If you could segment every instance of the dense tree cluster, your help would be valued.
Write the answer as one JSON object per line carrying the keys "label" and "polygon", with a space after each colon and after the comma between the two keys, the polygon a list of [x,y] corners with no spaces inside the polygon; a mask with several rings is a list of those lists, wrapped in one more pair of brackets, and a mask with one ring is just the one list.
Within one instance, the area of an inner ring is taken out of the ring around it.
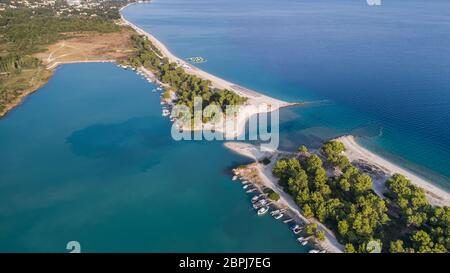
{"label": "dense tree cluster", "polygon": [[[423,191],[411,185],[407,179],[399,175],[395,175],[386,183],[394,198],[389,199],[381,198],[372,191],[372,178],[352,165],[342,153],[345,149],[342,143],[335,141],[331,141],[324,144],[321,150],[324,159],[314,153],[306,157],[279,159],[272,170],[275,177],[280,178],[280,183],[292,195],[306,217],[314,217],[335,231],[339,241],[344,244],[347,252],[366,252],[368,241],[379,241],[383,247],[383,251],[402,252],[444,252],[448,250],[450,225],[449,226],[450,213],[448,208],[434,208],[427,203]],[[331,175],[327,175],[323,160],[334,168],[340,170]],[[400,214],[402,230],[396,230],[400,223],[393,215]],[[407,241],[401,241],[405,234],[409,234]],[[306,148],[301,148],[301,152],[305,152]]]}
{"label": "dense tree cluster", "polygon": [[186,71],[175,63],[171,62],[166,58],[161,58],[161,54],[155,46],[143,36],[133,35],[132,39],[137,49],[137,53],[134,57],[130,59],[130,64],[135,67],[143,66],[155,72],[161,82],[168,84],[175,92],[177,97],[176,103],[184,105],[193,110],[194,106],[194,97],[202,97],[203,107],[211,104],[215,104],[224,110],[227,105],[239,105],[244,103],[246,99],[229,90],[224,90],[211,87],[211,82],[185,72]]}
{"label": "dense tree cluster", "polygon": [[10,53],[22,56],[31,54],[44,49],[48,45],[56,42],[69,36],[63,34],[63,33],[88,31],[105,32],[111,32],[120,30],[120,26],[116,25],[112,20],[106,20],[102,18],[94,18],[79,16],[66,17],[49,15],[46,10],[15,9],[5,11],[1,14],[0,21],[0,35],[2,44],[2,51],[8,52],[7,57]]}
{"label": "dense tree cluster", "polygon": [[327,142],[322,146],[322,150],[323,152],[326,156],[327,161],[334,166],[343,169],[346,167],[350,165],[348,158],[341,154],[344,150],[345,152],[345,147],[342,142],[337,141],[334,140]]}
{"label": "dense tree cluster", "polygon": [[390,252],[419,252],[423,253],[436,252],[448,252],[450,249],[450,209],[447,207],[434,207],[429,204],[422,189],[412,185],[410,181],[401,175],[395,174],[386,183],[392,195],[393,207],[399,216],[399,222],[409,233],[401,240],[397,240],[390,243]]}

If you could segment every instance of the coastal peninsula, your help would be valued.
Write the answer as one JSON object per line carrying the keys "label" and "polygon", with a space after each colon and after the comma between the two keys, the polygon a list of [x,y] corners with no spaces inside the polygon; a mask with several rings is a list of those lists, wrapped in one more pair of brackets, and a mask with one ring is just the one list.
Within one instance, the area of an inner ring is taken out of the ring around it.
{"label": "coastal peninsula", "polygon": [[[16,106],[29,94],[35,91],[48,81],[56,67],[61,64],[87,62],[115,62],[125,67],[130,67],[141,72],[147,77],[165,88],[165,103],[171,105],[175,102],[187,104],[191,108],[194,102],[190,100],[180,100],[188,92],[192,98],[194,90],[201,89],[196,95],[200,96],[210,103],[218,104],[224,109],[229,105],[238,107],[237,115],[230,115],[224,117],[213,125],[214,130],[223,133],[226,138],[233,138],[242,134],[245,129],[245,123],[252,116],[259,113],[273,111],[283,107],[297,105],[266,96],[257,92],[227,81],[204,71],[175,56],[156,38],[125,19],[120,13],[122,9],[137,2],[131,1],[105,1],[99,6],[85,8],[91,15],[83,10],[64,18],[58,9],[53,8],[37,19],[33,17],[38,23],[44,20],[54,20],[55,28],[50,31],[51,38],[44,41],[38,41],[33,51],[26,47],[18,54],[13,52],[17,49],[12,45],[6,49],[8,55],[1,58],[2,75],[7,83],[0,88],[0,116],[4,115],[10,110]],[[18,10],[8,11],[7,16],[13,19],[8,23],[6,33],[11,34],[8,27],[12,30],[16,24],[24,28],[32,22],[26,21],[27,16],[31,16],[29,9],[24,8]],[[190,121],[184,130],[201,130],[209,126],[207,119],[193,128]],[[108,7],[110,12],[100,17],[96,12]],[[181,84],[179,78],[184,78],[183,82],[199,82],[188,87]],[[64,26],[58,27],[57,23],[63,19],[68,21]],[[227,123],[236,126],[225,128]],[[47,42],[52,40],[56,43]]]}
{"label": "coastal peninsula", "polygon": [[370,246],[376,245],[384,252],[398,253],[403,252],[448,252],[449,242],[446,229],[450,223],[449,194],[425,180],[378,156],[357,144],[353,136],[345,136],[325,143],[319,150],[309,151],[305,146],[301,146],[298,151],[283,151],[261,152],[253,145],[242,143],[226,143],[225,147],[244,156],[254,159],[255,162],[240,169],[257,169],[259,178],[252,181],[271,188],[280,195],[280,204],[286,205],[307,223],[316,223],[325,236],[315,241],[325,250],[335,252],[371,252]]}

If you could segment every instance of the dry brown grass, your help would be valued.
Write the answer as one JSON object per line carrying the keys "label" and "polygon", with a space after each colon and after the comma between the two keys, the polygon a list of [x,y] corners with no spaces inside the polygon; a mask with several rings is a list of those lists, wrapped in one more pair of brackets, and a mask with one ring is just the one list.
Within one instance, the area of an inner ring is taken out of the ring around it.
{"label": "dry brown grass", "polygon": [[256,163],[252,163],[244,166],[238,167],[239,173],[244,179],[256,184],[262,184],[261,179],[261,178],[258,171],[257,165]]}
{"label": "dry brown grass", "polygon": [[59,63],[66,63],[90,61],[113,61],[127,58],[134,52],[130,37],[133,32],[128,29],[124,29],[120,32],[100,34],[94,33],[66,34],[71,37],[49,46],[47,51],[35,54],[48,68],[52,68]]}
{"label": "dry brown grass", "polygon": [[65,63],[99,61],[119,61],[123,59],[127,59],[133,54],[134,50],[132,42],[130,38],[134,31],[125,27],[121,32],[107,33],[97,33],[93,32],[83,33],[67,33],[67,38],[52,45],[50,45],[46,51],[34,54],[34,56],[42,60],[47,69],[41,66],[33,69],[26,69],[21,71],[21,73],[0,73],[0,118],[4,115],[11,109],[20,103],[24,97],[33,92],[46,83],[51,76],[54,68],[59,64]]}
{"label": "dry brown grass", "polygon": [[24,70],[21,73],[5,74],[0,75],[0,118],[6,114],[9,110],[16,106],[21,102],[23,98],[36,90],[45,84],[51,76],[52,72],[49,70],[39,67],[40,68]]}

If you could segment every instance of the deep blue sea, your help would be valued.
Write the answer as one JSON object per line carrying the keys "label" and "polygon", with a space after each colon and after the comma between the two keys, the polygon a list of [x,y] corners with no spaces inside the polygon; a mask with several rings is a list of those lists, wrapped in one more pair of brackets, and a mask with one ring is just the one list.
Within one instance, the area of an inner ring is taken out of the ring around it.
{"label": "deep blue sea", "polygon": [[[176,142],[170,136],[170,120],[162,118],[158,94],[150,92],[154,87],[134,73],[107,63],[62,65],[49,83],[32,95],[0,121],[0,252],[66,252],[66,242],[80,241],[82,252],[170,252],[175,251],[216,252],[302,252],[309,249],[300,247],[286,225],[267,216],[257,217],[239,183],[231,182],[229,169],[247,160],[224,149],[221,142],[192,141]],[[126,18],[154,34],[180,57],[202,56],[209,61],[198,66],[221,77],[280,99],[317,102],[309,106],[286,109],[281,112],[281,144],[284,149],[296,148],[300,143],[316,147],[324,140],[348,133],[356,134],[363,145],[429,178],[446,189],[450,189],[450,19],[449,1],[390,0],[377,7],[369,7],[364,0],[155,0],[150,4],[132,5],[123,11]]]}
{"label": "deep blue sea", "polygon": [[300,142],[317,147],[325,139],[348,133],[364,136],[358,140],[368,148],[429,178],[446,189],[450,188],[450,2],[446,0],[396,0],[382,1],[382,6],[369,6],[365,0],[163,0],[155,0],[148,4],[133,5],[123,11],[126,18],[156,36],[180,57],[202,56],[208,61],[197,66],[231,81],[281,99],[292,101],[328,101],[327,106],[320,104],[306,108],[290,109],[282,112],[281,136],[283,148],[296,148]]}

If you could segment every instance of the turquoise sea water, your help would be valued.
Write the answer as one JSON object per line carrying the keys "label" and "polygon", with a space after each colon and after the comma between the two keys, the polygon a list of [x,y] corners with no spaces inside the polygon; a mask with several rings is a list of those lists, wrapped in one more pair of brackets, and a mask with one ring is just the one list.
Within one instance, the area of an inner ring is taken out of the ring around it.
{"label": "turquoise sea water", "polygon": [[[79,240],[83,252],[101,252],[244,251],[304,252],[287,226],[268,217],[257,217],[240,185],[230,180],[229,168],[248,161],[222,148],[221,142],[176,142],[171,139],[169,119],[162,118],[158,94],[150,92],[154,87],[130,71],[122,70],[111,64],[69,64],[60,67],[48,84],[32,95],[0,121],[0,252],[64,252],[67,241]],[[180,57],[203,56],[209,61],[198,66],[229,80],[278,98],[294,101],[322,101],[307,107],[286,109],[281,112],[281,144],[284,149],[295,148],[300,142],[316,147],[324,140],[343,134],[351,133],[363,136],[359,141],[368,147],[434,180],[438,184],[450,190],[450,126],[450,99],[448,87],[450,82],[449,18],[447,1],[389,1],[379,8],[368,7],[364,1],[294,0],[156,0],[150,4],[133,5],[124,10],[126,18],[153,33]]]}
{"label": "turquoise sea water", "polygon": [[180,57],[202,56],[209,61],[198,66],[221,77],[278,98],[293,101],[328,101],[327,105],[285,110],[281,115],[281,135],[283,148],[294,148],[302,142],[316,147],[325,139],[348,133],[365,136],[358,141],[370,149],[425,176],[444,188],[450,189],[450,46],[450,23],[449,2],[445,0],[428,1],[424,0],[398,0],[382,1],[382,6],[373,7],[368,5],[365,0],[215,0],[156,0],[149,4],[132,5],[123,12],[126,18],[154,34]]}
{"label": "turquoise sea water", "polygon": [[150,92],[154,87],[131,71],[121,69],[112,64],[93,63],[65,65],[59,68],[48,84],[32,95],[0,121],[0,252],[67,252],[65,248],[68,241],[79,241],[83,252],[255,252],[301,252],[308,249],[300,246],[287,226],[269,216],[258,217],[251,206],[250,196],[241,189],[242,185],[231,181],[230,168],[249,161],[225,150],[220,142],[175,142],[170,136],[170,120],[162,118],[158,94]]}

